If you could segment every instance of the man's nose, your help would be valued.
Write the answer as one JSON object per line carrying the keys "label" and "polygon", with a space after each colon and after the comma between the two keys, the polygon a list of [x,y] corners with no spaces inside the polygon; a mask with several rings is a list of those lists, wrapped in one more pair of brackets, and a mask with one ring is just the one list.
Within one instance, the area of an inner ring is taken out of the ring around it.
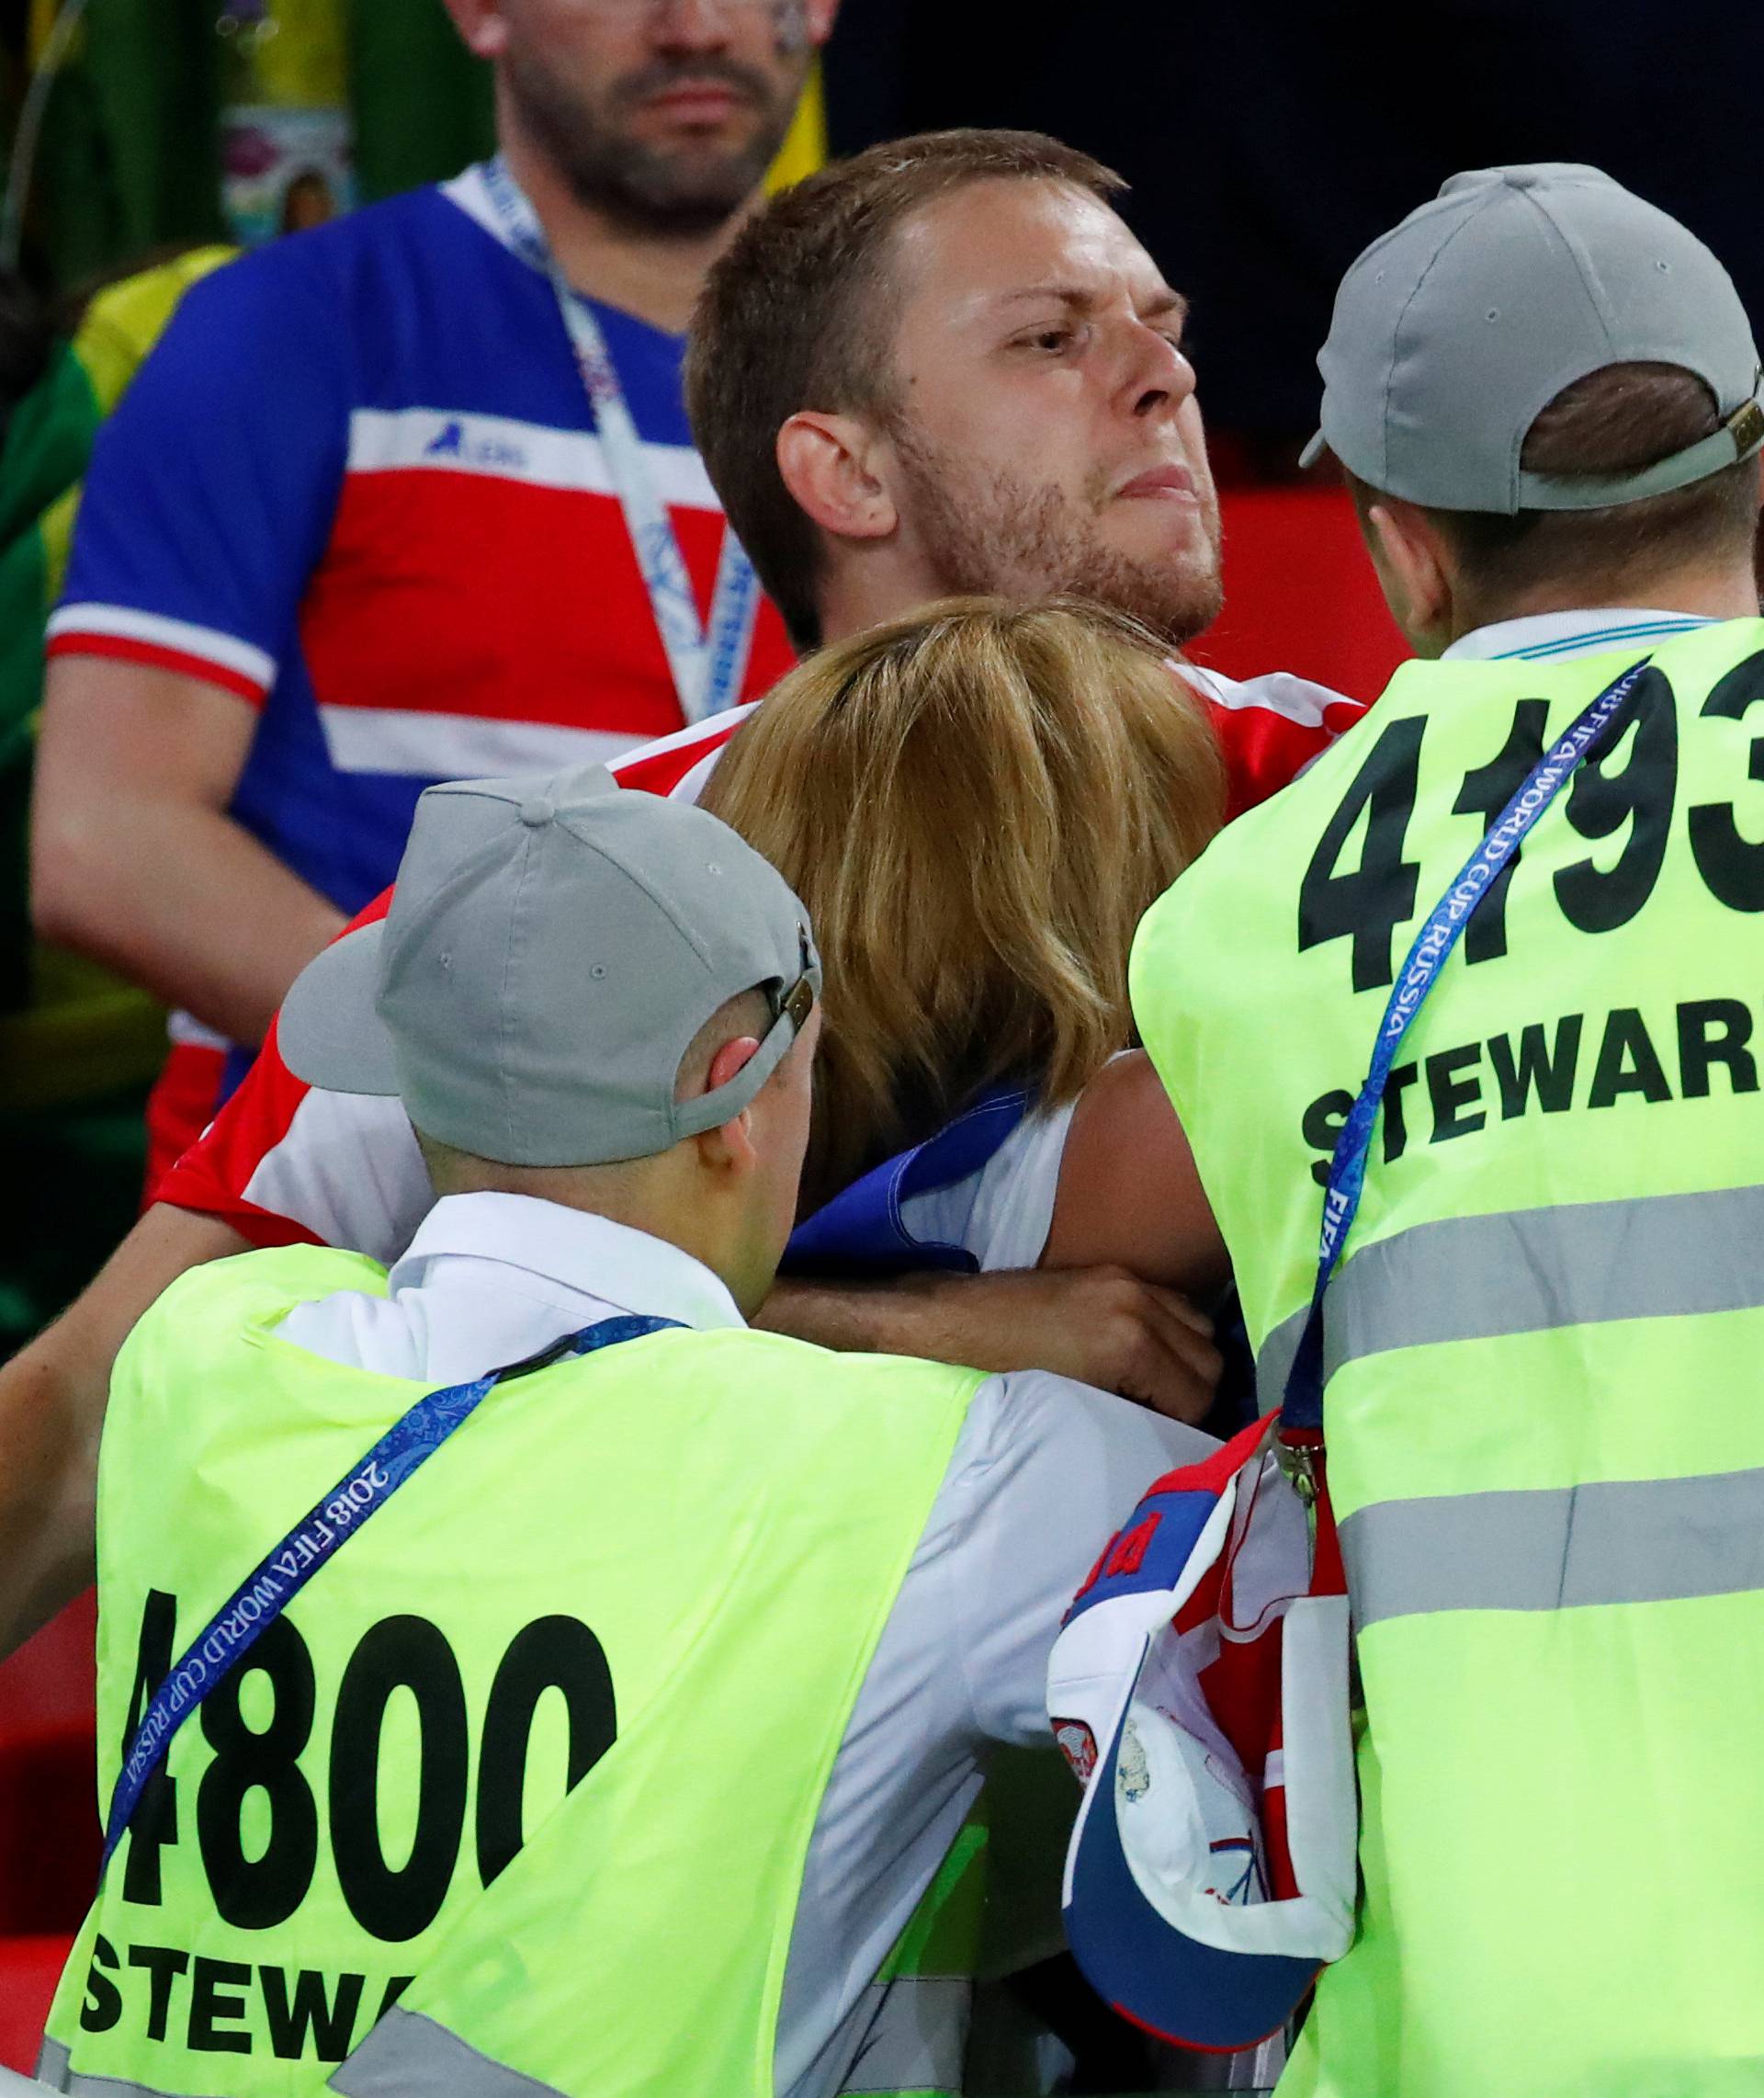
{"label": "man's nose", "polygon": [[692,53],[722,49],[729,40],[730,0],[660,0],[651,15],[651,39],[658,51]]}
{"label": "man's nose", "polygon": [[1184,353],[1161,329],[1134,321],[1126,348],[1124,395],[1134,414],[1148,415],[1160,410],[1172,413],[1194,393],[1196,382],[1194,369]]}

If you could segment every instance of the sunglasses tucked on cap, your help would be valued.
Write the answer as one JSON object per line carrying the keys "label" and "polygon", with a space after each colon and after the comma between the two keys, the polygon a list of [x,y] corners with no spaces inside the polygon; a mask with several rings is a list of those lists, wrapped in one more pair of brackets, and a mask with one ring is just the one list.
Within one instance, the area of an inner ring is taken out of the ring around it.
{"label": "sunglasses tucked on cap", "polygon": [[[1309,465],[1327,448],[1371,488],[1431,508],[1512,515],[1521,510],[1573,510],[1622,505],[1687,485],[1758,451],[1764,439],[1758,358],[1748,320],[1727,271],[1685,227],[1589,165],[1548,163],[1464,172],[1359,255],[1339,288],[1329,338],[1317,359],[1325,382],[1320,429],[1303,455]],[[1536,415],[1566,387],[1597,371],[1626,363],[1657,363],[1690,370],[1711,389],[1723,425],[1710,436],[1654,464],[1612,476],[1555,477],[1524,471],[1520,455]]]}
{"label": "sunglasses tucked on cap", "polygon": [[[691,806],[619,788],[602,767],[582,767],[552,777],[447,783],[422,795],[387,918],[347,934],[316,958],[292,986],[277,1024],[280,1053],[298,1078],[335,1092],[399,1095],[416,1127],[452,1147],[508,1165],[585,1165],[649,1156],[733,1117],[752,1099],[799,1034],[820,992],[820,972],[806,910],[776,871],[720,821]],[[673,1098],[679,1064],[696,1033],[728,1000],[756,988],[769,994],[774,1017],[758,1051],[727,1084],[689,1101]]]}

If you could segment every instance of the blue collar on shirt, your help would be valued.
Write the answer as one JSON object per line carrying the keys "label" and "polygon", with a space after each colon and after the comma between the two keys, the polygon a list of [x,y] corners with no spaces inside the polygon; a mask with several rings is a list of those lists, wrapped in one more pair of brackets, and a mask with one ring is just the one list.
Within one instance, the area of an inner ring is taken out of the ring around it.
{"label": "blue collar on shirt", "polygon": [[792,1274],[881,1273],[927,1268],[975,1273],[978,1261],[966,1247],[915,1238],[904,1220],[901,1205],[912,1196],[938,1190],[981,1170],[1022,1121],[1034,1095],[1029,1088],[998,1087],[989,1091],[935,1136],[875,1167],[798,1225],[786,1249],[780,1271]]}

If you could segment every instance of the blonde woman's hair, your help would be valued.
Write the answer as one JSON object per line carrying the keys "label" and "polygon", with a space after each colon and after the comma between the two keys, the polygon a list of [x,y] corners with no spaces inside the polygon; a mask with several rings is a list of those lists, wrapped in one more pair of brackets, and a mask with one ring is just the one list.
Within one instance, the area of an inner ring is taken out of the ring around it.
{"label": "blonde woman's hair", "polygon": [[989,1084],[1021,1077],[1046,1106],[1069,1101],[1132,1036],[1125,967],[1138,918],[1211,838],[1222,820],[1225,770],[1209,724],[1155,637],[1125,617],[1075,599],[1025,606],[973,596],[948,600],[820,652],[786,677],[721,754],[702,801],[776,866],[808,906],[826,968],[825,1017],[806,1190],[819,1201],[891,1152],[932,1134]]}

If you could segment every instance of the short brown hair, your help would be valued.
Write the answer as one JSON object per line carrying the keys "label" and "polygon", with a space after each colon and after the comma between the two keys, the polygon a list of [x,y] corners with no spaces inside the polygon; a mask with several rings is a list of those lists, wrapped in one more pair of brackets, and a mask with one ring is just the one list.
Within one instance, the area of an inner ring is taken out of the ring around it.
{"label": "short brown hair", "polygon": [[1133,1036],[1125,973],[1137,920],[1218,830],[1224,804],[1224,764],[1202,708],[1170,669],[1166,647],[1127,617],[1077,599],[1023,606],[990,597],[947,600],[824,650],[788,675],[722,753],[702,801],[774,863],[808,906],[827,973],[807,1190],[823,1200],[879,1159],[933,1133],[987,1086],[1010,1078],[1033,1084],[1043,1106],[1069,1101]]}
{"label": "short brown hair", "polygon": [[[1677,490],[1623,505],[1577,511],[1522,510],[1512,516],[1447,510],[1430,513],[1452,542],[1468,586],[1479,600],[1494,603],[1542,583],[1589,587],[1610,602],[1645,602],[1648,579],[1690,561],[1746,554],[1755,539],[1758,509],[1759,463],[1748,458]],[[1721,420],[1715,398],[1703,380],[1683,368],[1662,363],[1633,362],[1607,367],[1564,388],[1538,414],[1525,438],[1521,461],[1526,471],[1566,477],[1611,475],[1649,466],[1715,432]]]}
{"label": "short brown hair", "polygon": [[685,398],[695,441],[733,527],[800,648],[818,645],[821,634],[814,594],[820,551],[815,527],[786,490],[775,458],[777,434],[790,415],[805,409],[848,414],[888,405],[893,376],[881,299],[897,230],[922,207],[969,184],[994,179],[1056,179],[1106,199],[1125,189],[1124,180],[1092,158],[1040,133],[967,128],[922,134],[875,147],[819,171],[759,209],[712,267],[694,314],[685,363]]}

